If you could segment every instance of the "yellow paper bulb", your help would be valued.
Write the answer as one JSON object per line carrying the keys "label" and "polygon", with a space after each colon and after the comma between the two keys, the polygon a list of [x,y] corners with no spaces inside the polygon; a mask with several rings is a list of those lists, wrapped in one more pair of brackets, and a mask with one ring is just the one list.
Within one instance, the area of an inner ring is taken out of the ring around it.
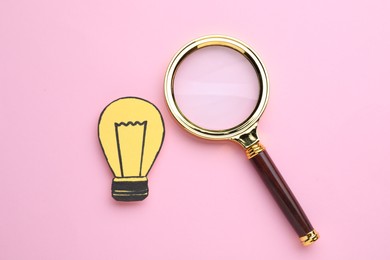
{"label": "yellow paper bulb", "polygon": [[109,104],[103,111],[100,117],[98,129],[100,142],[108,163],[115,176],[112,183],[112,195],[115,200],[125,201],[142,200],[148,196],[148,181],[147,176],[160,150],[164,136],[164,125],[161,114],[155,106],[149,102],[145,100],[133,97],[128,97],[119,99]]}

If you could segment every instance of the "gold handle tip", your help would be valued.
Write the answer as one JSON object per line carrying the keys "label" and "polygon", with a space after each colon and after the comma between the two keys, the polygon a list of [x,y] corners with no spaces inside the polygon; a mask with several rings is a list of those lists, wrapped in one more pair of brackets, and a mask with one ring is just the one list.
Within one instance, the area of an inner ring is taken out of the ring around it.
{"label": "gold handle tip", "polygon": [[312,230],[312,231],[308,233],[304,236],[300,237],[301,244],[302,243],[304,246],[308,246],[312,244],[320,238],[318,237],[320,237],[318,232],[314,230]]}

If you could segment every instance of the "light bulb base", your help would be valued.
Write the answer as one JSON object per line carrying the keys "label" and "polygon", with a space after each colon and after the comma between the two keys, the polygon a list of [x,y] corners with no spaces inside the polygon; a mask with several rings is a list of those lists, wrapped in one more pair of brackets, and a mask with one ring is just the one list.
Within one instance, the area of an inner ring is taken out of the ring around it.
{"label": "light bulb base", "polygon": [[112,182],[112,196],[115,200],[120,201],[141,201],[145,199],[148,195],[148,182],[146,178],[142,178],[144,179],[140,181],[133,181],[121,180],[121,178],[114,178]]}

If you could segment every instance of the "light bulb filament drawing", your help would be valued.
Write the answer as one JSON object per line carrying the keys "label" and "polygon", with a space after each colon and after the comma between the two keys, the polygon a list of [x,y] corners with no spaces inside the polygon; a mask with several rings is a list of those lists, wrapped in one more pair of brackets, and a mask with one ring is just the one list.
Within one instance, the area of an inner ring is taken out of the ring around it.
{"label": "light bulb filament drawing", "polygon": [[146,134],[147,126],[147,121],[143,121],[142,123],[138,121],[134,122],[129,121],[129,122],[114,123],[115,129],[117,146],[118,150],[118,155],[120,166],[121,177],[141,177],[142,171],[142,166],[145,143]]}

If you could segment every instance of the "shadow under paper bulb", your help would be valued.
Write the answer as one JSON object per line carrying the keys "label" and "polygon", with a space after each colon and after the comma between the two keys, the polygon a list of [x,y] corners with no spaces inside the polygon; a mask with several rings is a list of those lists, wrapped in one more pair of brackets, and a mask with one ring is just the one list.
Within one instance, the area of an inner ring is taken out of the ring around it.
{"label": "shadow under paper bulb", "polygon": [[109,165],[115,176],[112,183],[112,194],[113,198],[119,201],[137,201],[145,199],[148,195],[148,181],[147,176],[160,150],[164,136],[164,124],[160,113],[154,105],[145,100],[133,97],[129,97],[116,100],[107,106],[103,111],[100,117],[99,124],[99,139]]}

